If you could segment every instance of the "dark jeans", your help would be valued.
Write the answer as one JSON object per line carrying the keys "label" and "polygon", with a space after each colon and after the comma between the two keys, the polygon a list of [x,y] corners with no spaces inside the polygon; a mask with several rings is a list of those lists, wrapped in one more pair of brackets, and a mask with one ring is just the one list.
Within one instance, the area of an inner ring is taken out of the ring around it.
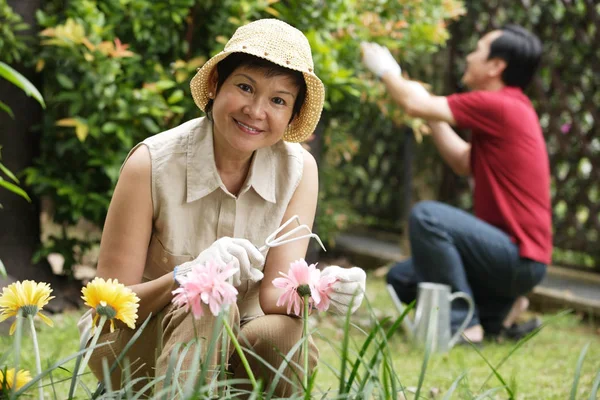
{"label": "dark jeans", "polygon": [[[504,319],[510,310],[516,298],[527,293],[542,280],[546,272],[546,265],[542,263],[520,257],[518,248],[504,232],[461,210],[438,202],[425,201],[418,204],[412,209],[409,222],[409,233],[412,258],[394,265],[387,275],[387,282],[393,286],[402,302],[409,303],[416,299],[418,282],[430,282],[443,283],[451,286],[452,292],[463,291],[473,298],[476,306],[474,315],[468,326],[482,325],[487,334],[497,334],[500,330]],[[459,300],[452,302],[451,329],[456,331],[466,316],[468,307],[465,301]]]}

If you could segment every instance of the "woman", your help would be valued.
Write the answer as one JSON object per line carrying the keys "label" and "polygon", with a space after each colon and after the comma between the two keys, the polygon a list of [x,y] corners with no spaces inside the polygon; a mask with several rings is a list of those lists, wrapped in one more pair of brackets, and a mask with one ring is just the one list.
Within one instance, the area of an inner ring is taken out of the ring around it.
{"label": "woman", "polygon": [[[103,233],[98,264],[98,277],[116,278],[136,292],[140,300],[138,324],[153,314],[141,337],[128,352],[133,371],[140,368],[134,377],[165,375],[170,354],[178,343],[189,343],[195,336],[211,338],[214,319],[209,311],[197,322],[188,312],[171,304],[172,292],[177,286],[177,279],[194,265],[215,257],[234,264],[238,270],[232,281],[239,291],[237,307],[231,307],[230,324],[239,327],[240,342],[278,369],[284,355],[302,338],[301,319],[286,315],[286,308],[275,306],[280,293],[271,283],[282,272],[286,272],[291,262],[305,256],[309,240],[298,241],[268,250],[265,257],[254,247],[264,243],[267,236],[294,215],[311,227],[315,216],[318,190],[317,166],[313,157],[298,144],[312,134],[319,120],[324,100],[324,87],[314,72],[309,43],[300,31],[278,20],[267,19],[253,22],[237,30],[222,52],[210,59],[190,82],[195,103],[208,115],[147,139],[132,150],[124,165],[112,199]],[[335,311],[343,313],[349,308],[351,293],[364,288],[365,274],[358,269],[345,270],[332,265],[326,272],[339,278],[331,296]],[[104,346],[94,352],[89,368],[101,379],[103,356],[111,363],[133,334],[133,330],[122,327],[113,333],[103,334],[99,341],[114,341],[111,348]],[[257,376],[270,383],[273,372],[250,356],[251,365]],[[237,356],[232,354],[229,367],[236,378],[246,376]],[[276,392],[284,397],[292,392],[293,385],[281,380]],[[316,366],[318,351],[310,340],[310,367]],[[187,352],[182,370],[191,369],[194,350]],[[92,316],[88,313],[80,323],[81,330],[89,326]],[[111,376],[113,387],[119,387],[120,371]],[[214,367],[219,363],[216,353],[208,362]],[[292,380],[296,373],[287,369],[284,373]],[[295,354],[294,361],[299,362],[301,354]],[[352,311],[360,305],[361,294]]]}

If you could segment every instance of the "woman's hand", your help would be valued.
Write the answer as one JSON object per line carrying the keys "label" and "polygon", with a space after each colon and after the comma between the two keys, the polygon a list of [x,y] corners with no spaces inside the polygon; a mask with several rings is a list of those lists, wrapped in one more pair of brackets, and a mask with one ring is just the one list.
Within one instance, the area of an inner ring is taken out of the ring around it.
{"label": "woman's hand", "polygon": [[348,269],[333,265],[325,268],[321,271],[321,276],[332,276],[336,278],[336,282],[331,287],[332,291],[329,295],[330,303],[330,310],[341,315],[345,315],[351,306],[350,312],[354,313],[360,306],[364,297],[366,281],[366,274],[361,268],[355,267]]}
{"label": "woman's hand", "polygon": [[212,260],[218,263],[227,264],[232,263],[237,272],[232,276],[232,283],[234,287],[239,287],[242,283],[247,281],[256,282],[262,280],[263,276],[262,270],[265,262],[265,258],[251,242],[245,239],[238,238],[222,237],[216,241],[206,249],[195,259],[175,267],[174,273],[174,279],[178,282],[191,271],[192,267],[196,265],[203,265]]}

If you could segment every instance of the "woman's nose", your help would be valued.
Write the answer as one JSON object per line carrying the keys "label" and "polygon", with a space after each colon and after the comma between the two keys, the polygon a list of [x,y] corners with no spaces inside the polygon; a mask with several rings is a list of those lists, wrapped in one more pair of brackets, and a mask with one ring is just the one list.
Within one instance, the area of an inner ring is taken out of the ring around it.
{"label": "woman's nose", "polygon": [[242,111],[247,115],[253,119],[259,120],[266,118],[265,105],[261,99],[252,99],[249,103],[245,105]]}

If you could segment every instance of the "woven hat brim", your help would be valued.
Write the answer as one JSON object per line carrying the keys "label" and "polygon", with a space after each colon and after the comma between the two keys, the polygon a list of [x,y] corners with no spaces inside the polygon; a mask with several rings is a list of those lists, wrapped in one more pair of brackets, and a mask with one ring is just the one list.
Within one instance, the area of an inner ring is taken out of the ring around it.
{"label": "woven hat brim", "polygon": [[[261,55],[248,51],[246,53],[266,60],[280,66],[291,70],[295,70],[303,73],[307,89],[304,103],[299,113],[290,124],[284,133],[283,138],[285,141],[295,143],[303,142],[311,136],[315,130],[320,119],[324,102],[325,94],[324,86],[320,79],[314,74],[296,69],[282,64]],[[207,61],[197,72],[190,82],[191,92],[195,104],[204,112],[209,99],[209,95],[208,85],[211,74],[218,63],[234,52],[226,51],[222,51]]]}

